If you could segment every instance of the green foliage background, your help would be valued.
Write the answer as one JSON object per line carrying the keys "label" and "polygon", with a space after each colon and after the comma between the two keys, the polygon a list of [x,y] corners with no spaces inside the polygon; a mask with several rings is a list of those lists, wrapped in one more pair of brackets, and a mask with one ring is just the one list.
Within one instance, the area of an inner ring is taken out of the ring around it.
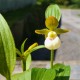
{"label": "green foliage background", "polygon": [[44,3],[45,2],[51,4],[49,3],[54,3],[59,5],[70,6],[70,8],[80,8],[80,0],[36,0],[39,2]]}

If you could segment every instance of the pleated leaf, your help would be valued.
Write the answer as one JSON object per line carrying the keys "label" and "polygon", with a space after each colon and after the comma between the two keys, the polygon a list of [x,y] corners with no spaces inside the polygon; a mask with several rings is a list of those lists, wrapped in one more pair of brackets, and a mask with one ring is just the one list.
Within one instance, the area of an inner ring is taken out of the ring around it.
{"label": "pleated leaf", "polygon": [[24,73],[20,73],[13,75],[11,80],[31,80],[31,70],[27,70],[27,71],[22,72]]}
{"label": "pleated leaf", "polygon": [[56,64],[52,67],[56,70],[56,76],[55,80],[69,80],[70,76],[70,70],[71,72],[70,66],[66,66],[63,64]]}
{"label": "pleated leaf", "polygon": [[46,70],[45,68],[33,68],[32,70],[31,79],[34,80],[42,80],[44,74]]}
{"label": "pleated leaf", "polygon": [[56,75],[55,70],[53,69],[47,69],[45,72],[43,77],[42,80],[54,80]]}
{"label": "pleated leaf", "polygon": [[59,21],[61,17],[61,12],[59,6],[55,4],[55,5],[52,4],[48,6],[45,12],[45,18],[47,18],[51,16],[57,17],[55,18]]}
{"label": "pleated leaf", "polygon": [[56,75],[55,70],[54,69],[50,69],[40,68],[34,68],[32,69],[31,80],[54,80]]}
{"label": "pleated leaf", "polygon": [[7,23],[1,14],[0,15],[0,73],[8,79],[10,79],[10,77],[13,71],[15,65],[16,59],[16,51],[14,42],[13,37],[9,28],[9,27]]}
{"label": "pleated leaf", "polygon": [[38,72],[39,70],[39,68],[32,68],[31,73],[31,80],[35,80]]}
{"label": "pleated leaf", "polygon": [[36,75],[36,80],[42,80],[43,78],[43,76],[46,70],[47,69],[43,68],[39,70],[37,76]]}

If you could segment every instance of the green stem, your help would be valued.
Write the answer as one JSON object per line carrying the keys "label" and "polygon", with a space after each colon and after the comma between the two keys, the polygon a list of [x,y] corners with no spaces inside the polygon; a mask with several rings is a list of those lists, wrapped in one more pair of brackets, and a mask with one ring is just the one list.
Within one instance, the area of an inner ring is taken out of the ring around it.
{"label": "green stem", "polygon": [[10,75],[6,77],[6,80],[11,80],[11,79]]}
{"label": "green stem", "polygon": [[26,60],[22,60],[23,67],[23,71],[26,71]]}
{"label": "green stem", "polygon": [[10,79],[5,79],[8,80],[12,80]]}
{"label": "green stem", "polygon": [[53,64],[54,56],[54,50],[51,50],[51,65],[50,63],[51,70],[53,68]]}

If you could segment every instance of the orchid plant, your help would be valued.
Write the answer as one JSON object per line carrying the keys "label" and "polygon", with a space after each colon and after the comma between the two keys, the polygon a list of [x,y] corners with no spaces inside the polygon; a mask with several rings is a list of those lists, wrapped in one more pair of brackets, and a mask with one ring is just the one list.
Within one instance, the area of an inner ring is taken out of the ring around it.
{"label": "orchid plant", "polygon": [[[53,55],[55,54],[53,53],[54,51],[52,51],[59,48],[61,44],[61,42],[58,36],[59,35],[63,33],[65,33],[68,32],[69,30],[66,29],[57,28],[59,24],[59,21],[58,20],[60,20],[60,17],[61,15],[58,15],[59,17],[58,18],[55,17],[54,13],[53,13],[52,12],[50,13],[50,9],[55,9],[51,7],[53,7],[56,6],[59,7],[57,5],[50,5],[46,11],[46,15],[49,15],[46,19],[45,21],[46,28],[45,29],[41,29],[41,30],[35,30],[35,33],[37,33],[37,34],[42,34],[42,35],[45,35],[45,41],[44,41],[44,44],[47,49],[51,50],[51,68],[53,67]],[[59,10],[59,8],[56,9]],[[49,14],[47,14],[48,12]],[[52,14],[50,15],[50,14]],[[52,10],[51,10],[52,11]],[[60,13],[60,12],[59,12]],[[59,18],[59,19],[58,19]]]}
{"label": "orchid plant", "polygon": [[[1,14],[0,15],[0,74],[4,76],[6,79],[7,80],[69,80],[70,72],[70,66],[67,66],[63,64],[57,63],[59,64],[53,64],[54,52],[54,50],[59,48],[61,44],[60,38],[57,36],[63,33],[65,33],[69,31],[65,29],[57,28],[58,24],[59,26],[59,21],[61,17],[61,13],[59,8],[58,5],[52,5],[48,6],[48,7],[45,12],[45,18],[46,18],[45,22],[46,28],[44,29],[39,30],[35,30],[35,31],[37,34],[41,34],[45,36],[44,45],[38,45],[38,43],[36,43],[36,42],[31,45],[28,49],[24,51],[25,41],[26,43],[27,39],[25,39],[21,46],[21,50],[18,50],[15,46],[14,40],[8,25],[7,23]],[[51,62],[51,68],[48,69],[44,68],[34,68],[30,69],[31,61],[31,53],[36,50],[40,49],[41,48],[46,48],[50,50],[51,50],[51,59],[50,64]],[[22,73],[18,73],[13,75],[13,71],[16,63],[16,53],[18,54],[22,62],[22,68],[23,72]]]}

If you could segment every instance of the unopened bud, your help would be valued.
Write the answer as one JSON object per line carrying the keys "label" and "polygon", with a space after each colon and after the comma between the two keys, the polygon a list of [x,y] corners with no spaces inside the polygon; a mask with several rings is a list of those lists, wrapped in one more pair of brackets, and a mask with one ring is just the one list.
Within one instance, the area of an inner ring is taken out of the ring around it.
{"label": "unopened bud", "polygon": [[38,46],[38,43],[35,43],[31,45],[28,49],[29,50],[33,49],[34,47]]}

